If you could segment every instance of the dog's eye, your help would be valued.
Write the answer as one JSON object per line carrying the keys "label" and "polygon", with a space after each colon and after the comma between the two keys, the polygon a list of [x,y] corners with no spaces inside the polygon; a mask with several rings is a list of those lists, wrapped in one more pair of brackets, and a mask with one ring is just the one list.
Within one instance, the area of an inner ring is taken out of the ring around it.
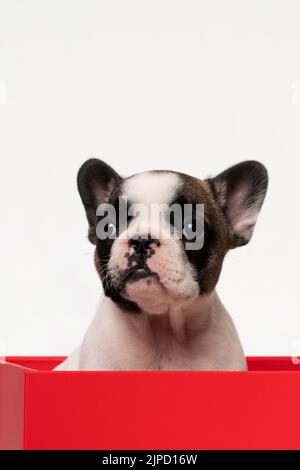
{"label": "dog's eye", "polygon": [[189,240],[195,238],[195,227],[192,220],[187,222],[186,221],[183,227],[182,232],[185,238],[186,238]]}
{"label": "dog's eye", "polygon": [[107,235],[109,238],[114,236],[116,233],[116,225],[113,223],[111,222],[107,224]]}

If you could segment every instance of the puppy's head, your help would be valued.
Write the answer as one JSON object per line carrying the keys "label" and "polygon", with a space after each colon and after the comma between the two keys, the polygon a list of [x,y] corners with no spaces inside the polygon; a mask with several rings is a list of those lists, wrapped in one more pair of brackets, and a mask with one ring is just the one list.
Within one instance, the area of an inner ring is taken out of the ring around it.
{"label": "puppy's head", "polygon": [[202,180],[184,174],[171,171],[150,171],[123,178],[107,164],[97,159],[91,159],[84,163],[78,174],[78,189],[84,205],[89,225],[89,240],[96,245],[95,263],[103,284],[105,294],[125,308],[136,312],[143,310],[149,313],[163,313],[171,307],[190,302],[199,296],[211,292],[217,283],[225,254],[229,249],[247,244],[251,238],[257,218],[265,197],[268,183],[267,171],[263,165],[255,161],[245,161],[230,168],[213,178]]}

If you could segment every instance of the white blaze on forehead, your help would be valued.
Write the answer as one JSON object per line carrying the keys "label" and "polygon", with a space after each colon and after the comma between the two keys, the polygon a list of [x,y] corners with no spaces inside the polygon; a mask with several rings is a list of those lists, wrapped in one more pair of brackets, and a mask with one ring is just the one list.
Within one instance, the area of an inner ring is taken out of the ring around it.
{"label": "white blaze on forehead", "polygon": [[141,173],[128,178],[124,183],[122,195],[127,197],[130,202],[147,205],[153,204],[170,203],[173,201],[177,190],[181,183],[179,176],[175,173],[164,173],[144,172],[146,173]]}

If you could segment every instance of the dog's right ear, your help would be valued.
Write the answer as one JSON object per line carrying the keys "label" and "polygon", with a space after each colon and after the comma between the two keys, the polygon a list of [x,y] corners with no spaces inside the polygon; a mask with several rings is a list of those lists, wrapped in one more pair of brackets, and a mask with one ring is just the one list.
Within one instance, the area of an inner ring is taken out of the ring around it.
{"label": "dog's right ear", "polygon": [[112,168],[104,162],[98,159],[89,159],[80,167],[77,177],[77,185],[85,210],[89,225],[88,237],[92,244],[96,244],[96,211],[99,204],[107,202],[111,191],[122,181],[122,177]]}
{"label": "dog's right ear", "polygon": [[207,180],[214,196],[224,214],[228,224],[230,240],[230,247],[233,248],[247,244],[251,238],[260,211],[265,198],[268,185],[268,174],[266,168],[260,163],[256,161],[244,161],[227,169],[215,177]]}

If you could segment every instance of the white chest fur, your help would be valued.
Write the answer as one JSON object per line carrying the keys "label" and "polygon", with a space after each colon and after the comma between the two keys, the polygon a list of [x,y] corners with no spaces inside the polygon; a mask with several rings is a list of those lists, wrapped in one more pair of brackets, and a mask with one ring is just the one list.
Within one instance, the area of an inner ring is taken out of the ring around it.
{"label": "white chest fur", "polygon": [[187,311],[178,310],[162,315],[149,315],[145,313],[134,314],[122,311],[108,298],[104,297],[98,307],[94,318],[86,334],[82,344],[58,369],[105,370],[246,370],[246,365],[244,355],[235,329],[230,317],[221,303],[215,292],[208,297],[199,300],[189,307]]}

